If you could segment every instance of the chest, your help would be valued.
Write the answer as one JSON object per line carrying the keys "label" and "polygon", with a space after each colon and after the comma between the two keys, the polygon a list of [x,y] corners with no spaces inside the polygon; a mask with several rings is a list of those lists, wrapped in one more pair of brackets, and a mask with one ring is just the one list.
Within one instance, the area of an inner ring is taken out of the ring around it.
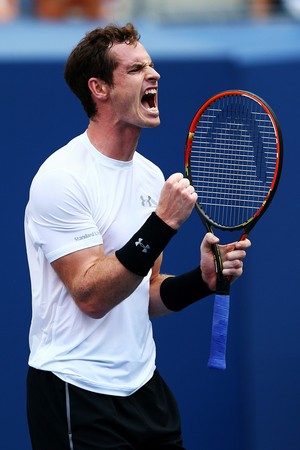
{"label": "chest", "polygon": [[123,246],[134,233],[138,230],[158,204],[161,188],[161,180],[152,173],[132,167],[121,170],[114,168],[102,167],[97,170],[97,185],[92,200],[92,210],[93,218],[102,236],[104,245],[105,253],[109,253]]}

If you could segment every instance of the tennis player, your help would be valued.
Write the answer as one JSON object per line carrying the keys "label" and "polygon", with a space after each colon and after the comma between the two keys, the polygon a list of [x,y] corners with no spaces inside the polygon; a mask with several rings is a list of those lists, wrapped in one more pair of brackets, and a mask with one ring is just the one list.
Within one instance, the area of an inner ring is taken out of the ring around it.
{"label": "tennis player", "polygon": [[[201,244],[200,263],[189,272],[178,276],[162,275],[160,271],[163,250],[190,214],[196,201],[196,195],[188,180],[176,172],[165,181],[161,170],[136,151],[142,128],[156,128],[160,122],[158,104],[158,85],[160,77],[132,24],[121,27],[111,25],[91,31],[82,39],[69,56],[65,68],[65,80],[81,102],[90,121],[87,130],[53,153],[39,169],[32,183],[25,218],[25,234],[32,289],[32,314],[28,379],[28,421],[33,450],[78,450],[183,449],[180,418],[175,398],[157,371],[155,361],[155,346],[150,318],[181,310],[196,301],[209,295],[215,290],[216,278],[211,245],[219,241],[213,234],[206,234]],[[225,274],[237,279],[242,273],[244,256],[251,242],[245,241],[221,246]]]}

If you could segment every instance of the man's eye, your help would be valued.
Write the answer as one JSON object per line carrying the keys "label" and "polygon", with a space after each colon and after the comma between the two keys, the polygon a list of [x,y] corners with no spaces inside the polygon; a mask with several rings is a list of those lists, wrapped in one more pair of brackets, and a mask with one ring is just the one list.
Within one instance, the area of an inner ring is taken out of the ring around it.
{"label": "man's eye", "polygon": [[137,67],[132,67],[134,68],[130,69],[129,73],[133,73],[138,72],[142,69],[141,68],[140,66],[135,66]]}

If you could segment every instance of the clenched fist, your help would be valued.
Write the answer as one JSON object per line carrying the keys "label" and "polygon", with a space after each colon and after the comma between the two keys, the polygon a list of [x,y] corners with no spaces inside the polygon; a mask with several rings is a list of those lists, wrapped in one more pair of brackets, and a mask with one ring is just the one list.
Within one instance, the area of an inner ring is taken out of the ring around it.
{"label": "clenched fist", "polygon": [[197,195],[193,187],[190,183],[188,179],[183,177],[182,173],[175,173],[168,178],[165,183],[162,190],[157,208],[155,212],[161,219],[171,227],[177,230],[181,225],[190,215],[193,209],[197,199]]}

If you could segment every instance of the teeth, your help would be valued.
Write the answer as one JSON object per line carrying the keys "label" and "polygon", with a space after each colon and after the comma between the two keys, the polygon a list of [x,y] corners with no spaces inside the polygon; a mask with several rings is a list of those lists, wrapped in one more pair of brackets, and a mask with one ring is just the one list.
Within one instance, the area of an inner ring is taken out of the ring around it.
{"label": "teeth", "polygon": [[156,94],[157,90],[156,92],[156,89],[152,88],[154,89],[148,89],[145,93],[145,95]]}

